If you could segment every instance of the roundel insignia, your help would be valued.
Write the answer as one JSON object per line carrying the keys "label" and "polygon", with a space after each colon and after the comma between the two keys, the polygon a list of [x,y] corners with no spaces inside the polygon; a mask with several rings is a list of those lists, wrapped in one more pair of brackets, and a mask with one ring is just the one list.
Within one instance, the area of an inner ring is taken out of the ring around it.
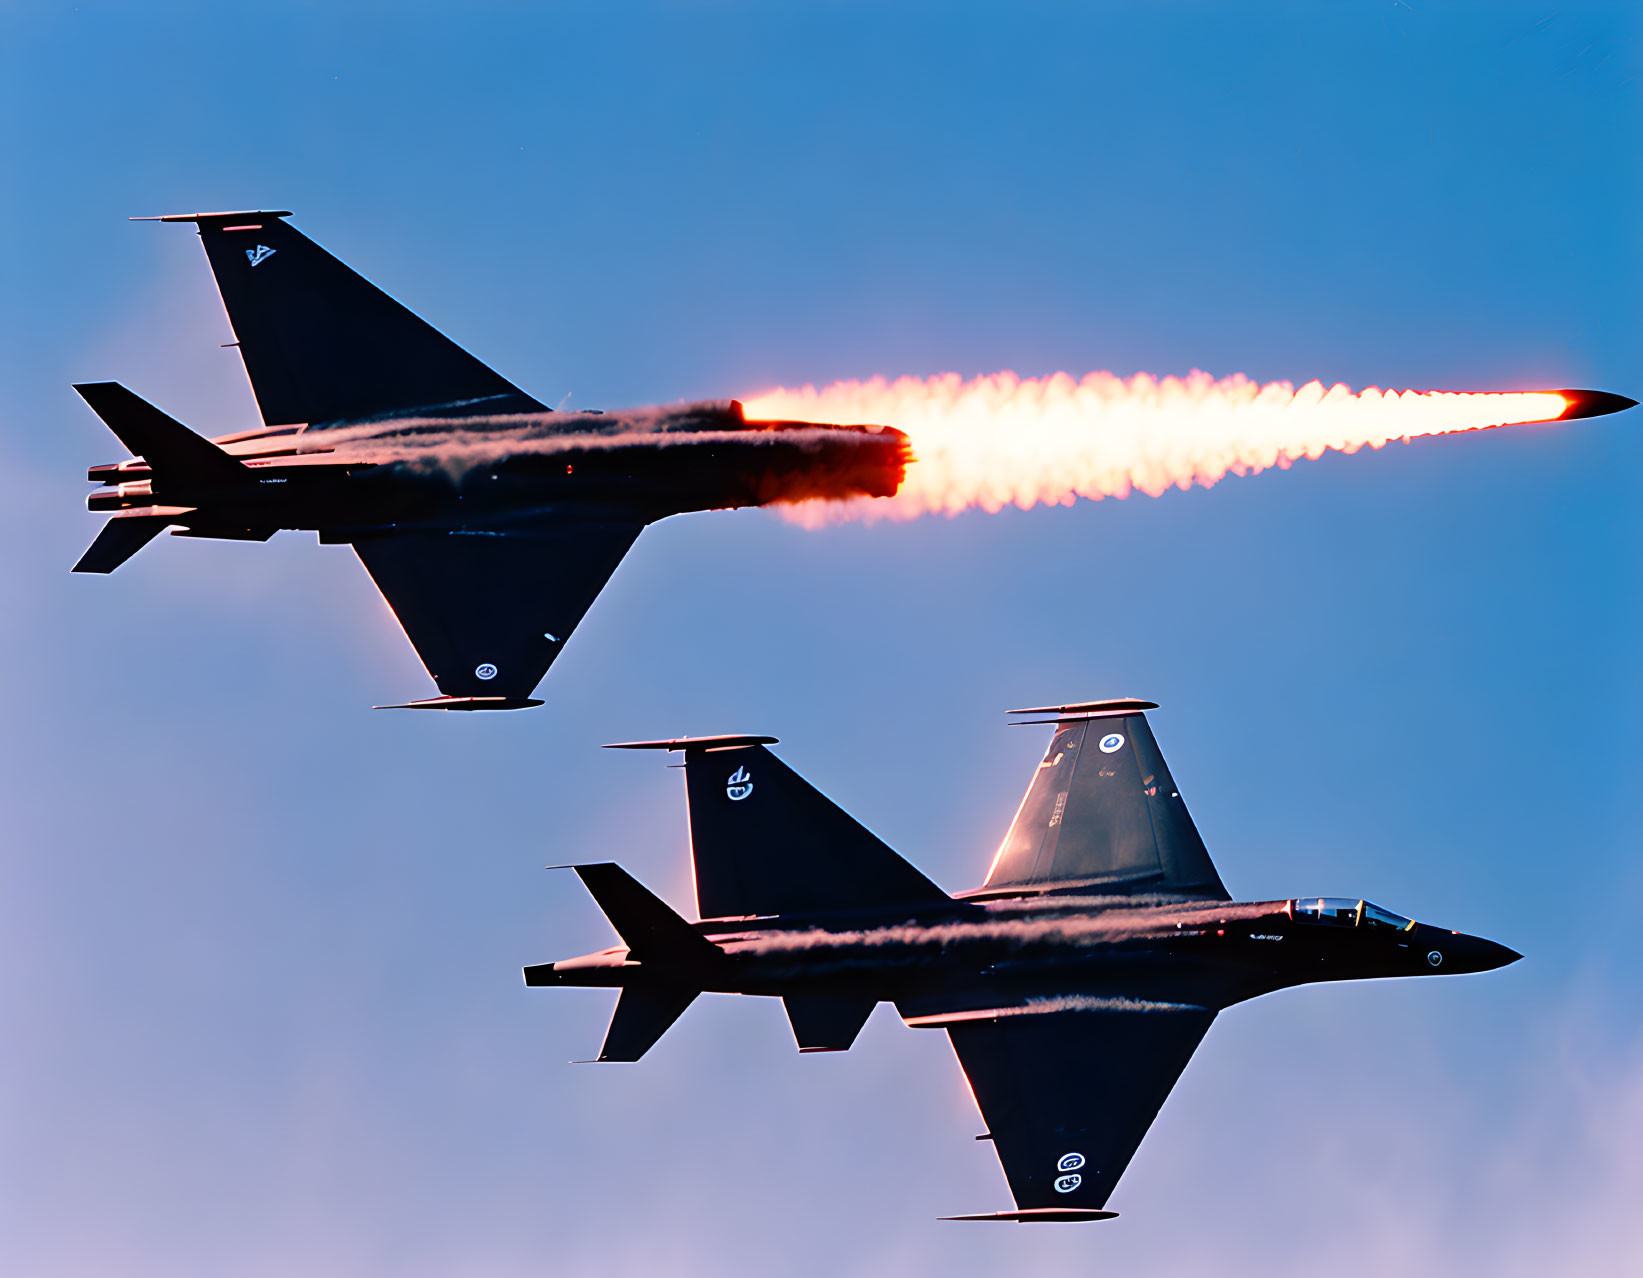
{"label": "roundel insignia", "polygon": [[1434,950],[1428,953],[1426,957],[1429,964],[1434,967],[1440,966],[1443,960],[1443,956],[1440,951]]}
{"label": "roundel insignia", "polygon": [[1081,1152],[1070,1152],[1063,1155],[1057,1163],[1057,1170],[1064,1173],[1076,1171],[1083,1167],[1086,1161]]}
{"label": "roundel insignia", "polygon": [[481,680],[488,681],[496,677],[498,673],[498,669],[496,665],[489,662],[485,662],[476,667],[474,672],[477,678]]}
{"label": "roundel insignia", "polygon": [[1064,1194],[1069,1193],[1078,1188],[1081,1183],[1081,1176],[1077,1174],[1070,1174],[1059,1177],[1054,1183],[1055,1192]]}
{"label": "roundel insignia", "polygon": [[740,767],[727,779],[726,788],[727,797],[732,801],[741,801],[750,796],[754,789],[751,775],[745,767]]}
{"label": "roundel insignia", "polygon": [[1121,734],[1112,733],[1102,737],[1098,744],[1101,752],[1111,754],[1122,748],[1125,743],[1125,739]]}

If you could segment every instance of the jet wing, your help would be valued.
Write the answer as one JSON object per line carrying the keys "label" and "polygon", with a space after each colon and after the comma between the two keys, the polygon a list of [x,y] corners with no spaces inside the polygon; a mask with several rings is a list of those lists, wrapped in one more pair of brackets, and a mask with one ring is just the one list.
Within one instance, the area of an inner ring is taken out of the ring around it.
{"label": "jet wing", "polygon": [[1141,711],[1155,707],[1149,702],[1125,700],[1018,711],[1026,714],[1054,713],[1055,733],[989,872],[985,888],[1087,889],[1104,893],[1171,892],[1217,900],[1230,900]]}
{"label": "jet wing", "polygon": [[537,704],[530,695],[643,528],[639,522],[560,520],[507,525],[501,529],[396,531],[354,538],[354,547],[444,696],[414,705],[435,708],[507,708]]}
{"label": "jet wing", "polygon": [[[945,1024],[1020,1210],[1000,1217],[1096,1219],[1113,1190],[1159,1110],[1213,1020],[1213,1010],[1182,1005],[1135,1004],[1132,1009],[1112,1001],[1070,997],[1057,1003],[1092,1005],[1082,1010],[1031,1011],[1030,1007],[958,1014]],[[923,1024],[943,1023],[933,1016]]]}
{"label": "jet wing", "polygon": [[266,426],[356,419],[434,409],[444,415],[539,412],[546,408],[287,223],[288,210],[165,215],[151,221],[196,223]]}

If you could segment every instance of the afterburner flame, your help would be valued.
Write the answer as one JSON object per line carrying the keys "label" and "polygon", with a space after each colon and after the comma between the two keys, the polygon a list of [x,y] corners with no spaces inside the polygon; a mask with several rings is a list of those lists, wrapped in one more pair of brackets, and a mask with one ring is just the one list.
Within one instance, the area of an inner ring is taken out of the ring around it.
{"label": "afterburner flame", "polygon": [[1156,497],[1171,487],[1211,486],[1227,474],[1248,475],[1334,450],[1348,454],[1394,440],[1556,419],[1569,403],[1553,392],[1485,393],[1362,390],[1312,381],[1296,389],[1290,382],[1257,383],[1239,374],[1219,380],[1196,370],[1184,377],[1139,375],[1124,379],[1107,372],[1022,379],[1009,371],[965,381],[956,375],[838,382],[826,387],[779,388],[745,400],[748,418],[868,423],[894,426],[909,434],[916,459],[897,497],[787,507],[787,517],[806,523],[879,518],[911,519],[925,514],[1071,504],[1078,498],[1127,497],[1134,489]]}

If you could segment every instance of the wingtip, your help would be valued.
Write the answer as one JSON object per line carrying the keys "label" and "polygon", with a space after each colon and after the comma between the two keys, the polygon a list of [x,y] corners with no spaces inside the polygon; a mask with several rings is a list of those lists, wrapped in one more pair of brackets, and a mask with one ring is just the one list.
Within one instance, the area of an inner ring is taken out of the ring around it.
{"label": "wingtip", "polygon": [[1069,703],[1021,708],[1008,711],[1008,715],[1049,714],[1065,716],[1089,716],[1141,712],[1159,708],[1157,703],[1137,698],[1116,698],[1078,703]]}
{"label": "wingtip", "polygon": [[716,735],[718,736],[686,737],[670,739],[606,743],[601,748],[611,749],[676,751],[694,749],[717,750],[735,749],[749,746],[778,744],[779,740],[773,736],[757,735]]}
{"label": "wingtip", "polygon": [[1093,1209],[1061,1208],[1029,1208],[1012,1211],[956,1215],[936,1218],[942,1221],[983,1221],[1025,1223],[1068,1223],[1107,1220],[1118,1217],[1118,1212]]}
{"label": "wingtip", "polygon": [[539,707],[545,704],[544,700],[526,697],[522,698],[470,696],[442,696],[403,703],[373,706],[373,710],[392,710],[396,709],[466,711],[495,710],[513,710]]}
{"label": "wingtip", "polygon": [[223,220],[233,218],[264,217],[270,218],[293,216],[290,210],[241,210],[237,211],[203,212],[163,215],[141,215],[128,217],[129,221],[176,222],[197,222]]}

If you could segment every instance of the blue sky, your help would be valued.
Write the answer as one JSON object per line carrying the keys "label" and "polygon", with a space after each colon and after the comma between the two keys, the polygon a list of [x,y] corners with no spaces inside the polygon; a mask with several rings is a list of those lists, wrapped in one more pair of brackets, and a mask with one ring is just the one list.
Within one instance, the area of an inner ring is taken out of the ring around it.
{"label": "blue sky", "polygon": [[[92,533],[82,468],[120,454],[68,383],[116,378],[209,434],[254,424],[251,400],[196,239],[187,228],[126,223],[128,214],[271,206],[545,402],[614,407],[872,374],[1188,371],[1465,390],[1587,385],[1640,396],[1640,26],[1634,7],[1351,3],[1323,6],[254,6],[11,5],[0,11],[0,458],[10,482],[0,517],[0,650],[8,666],[0,761],[0,1269],[26,1275],[720,1274],[739,1264],[792,1275],[1302,1273],[1618,1273],[1636,1261],[1628,1219],[1643,1189],[1643,953],[1637,945],[1639,710],[1635,415],[1391,446],[1160,498],[809,531],[756,511],[677,518],[647,531],[550,676],[543,711],[497,716],[372,714],[370,704],[427,694],[427,679],[349,551],[289,533],[264,546],[163,540],[106,580],[67,573]],[[703,999],[639,1066],[590,1068],[609,996],[522,988],[517,968],[607,944],[608,925],[557,861],[615,858],[682,907],[690,899],[682,785],[652,757],[600,753],[599,742],[689,732],[773,732],[783,756],[949,889],[978,882],[1043,743],[1002,720],[1009,705],[1121,694],[1160,700],[1154,728],[1229,888],[1242,897],[1346,893],[1514,945],[1527,959],[1491,976],[1296,990],[1232,1010],[1213,1029],[1115,1196],[1116,1223],[1038,1230],[936,1224],[934,1216],[1009,1204],[946,1042],[879,1012],[848,1056],[799,1058],[774,1003]]]}

